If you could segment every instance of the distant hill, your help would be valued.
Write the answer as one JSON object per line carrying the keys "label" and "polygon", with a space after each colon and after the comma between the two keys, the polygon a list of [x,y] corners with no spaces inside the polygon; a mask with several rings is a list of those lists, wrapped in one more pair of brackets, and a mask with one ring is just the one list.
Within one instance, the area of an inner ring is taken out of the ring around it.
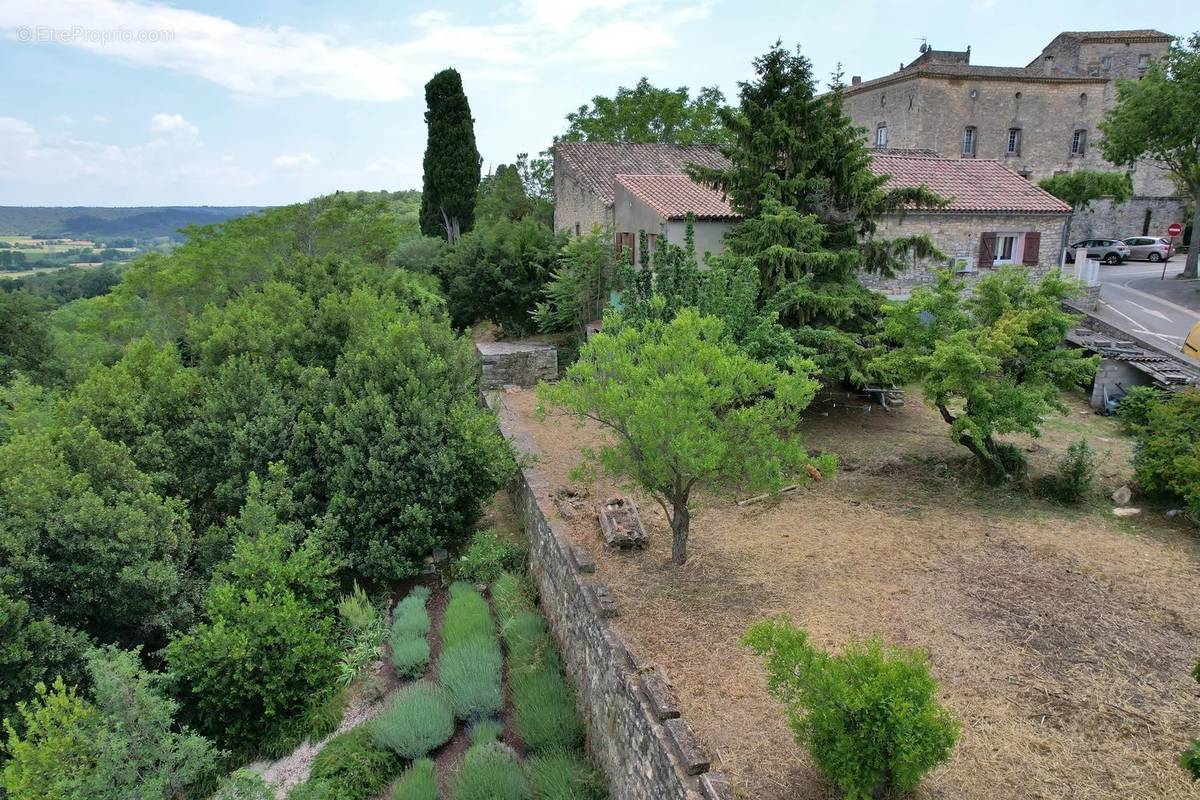
{"label": "distant hill", "polygon": [[222,207],[218,206],[180,207],[36,207],[0,206],[0,235],[7,234],[69,236],[73,238],[116,237],[152,238],[159,237],[182,238],[178,231],[188,225],[209,225],[262,210],[260,207]]}

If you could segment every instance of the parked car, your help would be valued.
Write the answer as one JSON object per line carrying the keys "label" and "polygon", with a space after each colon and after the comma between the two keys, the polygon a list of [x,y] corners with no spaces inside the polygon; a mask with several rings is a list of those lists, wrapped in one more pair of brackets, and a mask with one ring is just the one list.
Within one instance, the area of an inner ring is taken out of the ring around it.
{"label": "parked car", "polygon": [[1170,239],[1158,237],[1131,237],[1123,240],[1130,249],[1129,259],[1142,259],[1157,263],[1168,260],[1174,251]]}
{"label": "parked car", "polygon": [[1074,254],[1077,249],[1087,247],[1087,258],[1099,260],[1111,265],[1119,264],[1130,256],[1130,247],[1120,240],[1104,239],[1092,239],[1078,242],[1070,245],[1067,256],[1067,263],[1074,263]]}

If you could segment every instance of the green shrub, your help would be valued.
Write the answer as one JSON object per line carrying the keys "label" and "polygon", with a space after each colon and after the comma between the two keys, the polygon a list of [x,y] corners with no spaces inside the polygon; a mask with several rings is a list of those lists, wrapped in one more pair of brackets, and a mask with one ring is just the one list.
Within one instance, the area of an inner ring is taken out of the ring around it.
{"label": "green shrub", "polygon": [[332,781],[324,780],[315,780],[311,779],[291,787],[286,796],[286,800],[349,800],[349,796],[344,796],[338,788]]}
{"label": "green shrub", "polygon": [[454,716],[443,691],[437,686],[427,682],[419,682],[399,689],[391,706],[370,723],[376,746],[391,749],[405,759],[421,758],[450,739],[454,732]]}
{"label": "green shrub", "polygon": [[269,788],[261,776],[247,769],[239,769],[221,781],[217,790],[210,800],[275,800],[275,792]]}
{"label": "green shrub", "polygon": [[451,795],[453,800],[531,800],[532,796],[528,782],[521,767],[512,751],[503,744],[493,743],[474,745],[466,752]]}
{"label": "green shrub", "polygon": [[522,544],[492,529],[488,529],[474,533],[469,545],[455,564],[454,572],[456,577],[462,580],[484,583],[490,583],[496,580],[503,572],[521,570],[527,556],[527,550]]}
{"label": "green shrub", "polygon": [[1134,462],[1136,478],[1140,486],[1149,493],[1164,496],[1183,503],[1188,516],[1194,521],[1200,521],[1200,390],[1194,388],[1172,394],[1166,402],[1150,405],[1146,421],[1137,434],[1137,445]]}
{"label": "green shrub", "polygon": [[503,731],[503,725],[499,720],[492,718],[479,719],[470,725],[469,732],[469,737],[472,744],[478,744],[497,741],[502,737]]}
{"label": "green shrub", "polygon": [[438,789],[435,763],[431,760],[423,758],[414,762],[401,776],[394,787],[393,800],[437,800]]}
{"label": "green shrub", "polygon": [[501,683],[502,658],[499,646],[493,639],[478,638],[447,647],[442,651],[438,664],[438,677],[457,718],[467,720],[499,714],[503,706]]}
{"label": "green shrub", "polygon": [[526,673],[547,670],[557,671],[562,668],[554,641],[541,615],[534,611],[521,611],[503,626],[503,634],[509,654],[510,670],[517,673]]}
{"label": "green shrub", "polygon": [[441,630],[443,647],[448,649],[464,642],[479,638],[492,639],[495,635],[495,627],[487,602],[471,584],[463,582],[456,582],[450,586],[450,600],[447,606]]}
{"label": "green shrub", "polygon": [[520,611],[535,611],[535,592],[525,576],[510,572],[506,572],[498,577],[491,587],[491,597],[497,615],[502,624],[515,617]]}
{"label": "green shrub", "polygon": [[1150,412],[1152,408],[1166,401],[1169,395],[1161,389],[1151,386],[1136,386],[1130,388],[1120,399],[1117,404],[1116,415],[1126,433],[1135,435],[1149,423]]}
{"label": "green shrub", "polygon": [[430,629],[430,619],[425,605],[431,591],[426,587],[416,587],[400,602],[393,611],[392,630],[392,636],[423,637],[427,635]]}
{"label": "green shrub", "polygon": [[568,753],[552,753],[536,756],[528,762],[527,770],[537,800],[602,800],[605,796],[605,783],[598,773],[584,758]]}
{"label": "green shrub", "polygon": [[342,795],[350,800],[364,800],[381,792],[399,771],[402,763],[391,750],[382,749],[375,744],[370,726],[362,725],[331,738],[313,759],[309,781],[327,780],[336,786]]}
{"label": "green shrub", "polygon": [[305,739],[318,741],[333,733],[339,725],[344,714],[347,701],[346,689],[342,689],[326,693],[325,698],[311,707],[306,713],[301,716],[282,721],[271,728],[269,733],[256,747],[258,754],[265,758],[274,759],[288,755]]}
{"label": "green shrub", "polygon": [[1095,452],[1085,440],[1081,439],[1070,444],[1067,452],[1059,461],[1056,474],[1043,476],[1037,482],[1038,492],[1043,496],[1056,501],[1069,504],[1079,503],[1091,493],[1097,472]]}
{"label": "green shrub", "polygon": [[403,679],[418,677],[425,673],[430,657],[430,648],[427,638],[410,638],[399,640],[393,637],[391,645],[392,662],[396,676]]}
{"label": "green shrub", "polygon": [[360,631],[369,628],[379,616],[375,607],[366,594],[355,581],[352,592],[341,597],[338,603],[338,612],[344,622],[350,630]]}
{"label": "green shrub", "polygon": [[847,800],[865,800],[885,790],[912,791],[923,775],[951,755],[958,733],[958,725],[936,699],[937,687],[924,656],[917,651],[883,646],[876,638],[848,645],[841,656],[834,656],[809,646],[806,633],[784,619],[760,621],[749,628],[744,641],[755,653],[766,657],[769,690],[786,704],[789,720],[799,743],[804,744],[825,776],[842,789]]}
{"label": "green shrub", "polygon": [[562,675],[554,670],[544,669],[536,672],[515,675],[513,681],[513,701],[517,732],[528,747],[535,752],[546,752],[556,750],[570,751],[580,747],[584,739],[584,725],[578,713],[572,693]]}

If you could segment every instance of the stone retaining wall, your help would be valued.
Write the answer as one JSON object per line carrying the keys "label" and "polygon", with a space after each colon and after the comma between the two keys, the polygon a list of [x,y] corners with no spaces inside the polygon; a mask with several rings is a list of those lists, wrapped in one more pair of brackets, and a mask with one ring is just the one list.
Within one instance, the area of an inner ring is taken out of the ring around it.
{"label": "stone retaining wall", "polygon": [[527,388],[535,386],[542,380],[555,380],[558,376],[557,348],[553,344],[514,341],[510,342],[483,342],[475,344],[480,363],[480,389],[486,391],[512,386]]}
{"label": "stone retaining wall", "polygon": [[[543,609],[561,649],[566,669],[576,688],[578,705],[587,724],[589,749],[594,761],[607,777],[613,800],[732,800],[734,795],[724,774],[709,771],[710,760],[681,714],[661,668],[637,658],[609,620],[620,613],[606,586],[593,577],[595,566],[589,553],[571,542],[563,526],[548,513],[550,484],[536,465],[521,468],[511,490],[529,536],[531,569],[539,587]],[[489,394],[486,402],[498,412],[500,429],[521,455],[536,456],[538,450],[499,394]]]}

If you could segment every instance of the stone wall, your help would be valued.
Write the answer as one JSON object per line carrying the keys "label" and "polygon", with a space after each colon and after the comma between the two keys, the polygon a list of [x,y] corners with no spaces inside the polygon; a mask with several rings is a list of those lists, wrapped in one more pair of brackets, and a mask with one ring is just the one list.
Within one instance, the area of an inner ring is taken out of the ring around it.
{"label": "stone wall", "polygon": [[554,345],[528,342],[488,342],[475,344],[480,363],[480,386],[482,390],[492,390],[510,386],[526,388],[536,386],[541,380],[555,380],[558,376],[557,349]]}
{"label": "stone wall", "polygon": [[553,166],[555,189],[554,230],[574,235],[589,233],[597,226],[603,229],[613,226],[613,206],[606,205],[603,199],[587,189],[583,185],[556,153]]}
{"label": "stone wall", "polygon": [[[1131,236],[1167,236],[1166,229],[1173,222],[1186,222],[1186,210],[1182,199],[1175,197],[1157,197],[1135,196],[1125,203],[1117,204],[1106,198],[1091,203],[1088,209],[1073,214],[1070,231],[1072,242],[1088,238],[1127,238]],[[1148,230],[1143,234],[1148,210],[1150,214]]]}
{"label": "stone wall", "polygon": [[[883,219],[877,230],[877,237],[886,238],[919,234],[928,235],[942,252],[952,257],[972,257],[978,262],[981,235],[986,232],[1020,233],[1037,232],[1041,234],[1037,265],[1025,266],[1037,278],[1058,267],[1060,245],[1065,214],[915,213],[891,215]],[[902,292],[913,286],[933,281],[933,271],[947,266],[941,261],[915,260],[911,267],[893,278],[885,280],[873,275],[861,274],[859,279],[867,286],[890,292]],[[1021,262],[1021,252],[1016,252],[1017,264]]]}
{"label": "stone wall", "polygon": [[589,553],[573,544],[564,528],[549,512],[549,482],[536,466],[537,449],[514,415],[505,407],[501,395],[488,395],[488,404],[498,412],[500,430],[526,458],[511,490],[529,536],[531,569],[539,588],[542,607],[562,651],[564,664],[577,692],[577,703],[588,727],[588,747],[593,760],[606,776],[613,800],[734,800],[731,788],[724,774],[709,771],[709,758],[697,742],[690,726],[682,717],[662,670],[639,659],[609,621],[620,612],[605,585],[593,579],[595,566]]}

